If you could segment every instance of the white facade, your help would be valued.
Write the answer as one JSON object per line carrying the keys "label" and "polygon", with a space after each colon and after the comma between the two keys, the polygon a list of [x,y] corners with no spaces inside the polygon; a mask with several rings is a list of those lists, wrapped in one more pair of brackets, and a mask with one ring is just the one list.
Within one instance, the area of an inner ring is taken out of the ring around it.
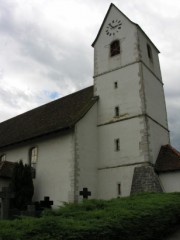
{"label": "white facade", "polygon": [[36,146],[38,149],[38,159],[36,165],[36,176],[33,181],[35,190],[33,200],[38,201],[43,200],[44,196],[48,196],[54,200],[54,206],[62,205],[62,202],[73,201],[74,199],[73,194],[74,188],[73,184],[74,176],[73,170],[74,160],[74,136],[73,132],[67,132],[54,137],[49,139],[41,139],[38,141],[28,144],[20,146],[11,149],[6,152],[6,157],[7,161],[14,162],[18,162],[21,160],[25,163],[29,163],[29,151],[32,147]]}
{"label": "white facade", "polygon": [[76,185],[75,183],[76,191],[76,200],[81,200],[82,196],[79,195],[79,191],[81,191],[84,187],[88,188],[91,192],[91,194],[90,198],[97,198],[97,176],[98,152],[98,148],[97,123],[97,104],[95,104],[90,110],[77,124],[75,128],[75,139],[76,137],[75,144],[75,164],[77,164],[76,169],[75,167],[76,177]]}
{"label": "white facade", "polygon": [[161,183],[162,183],[164,192],[180,192],[180,172],[178,171],[174,171],[176,172],[172,172],[160,173],[160,175],[159,175]]}

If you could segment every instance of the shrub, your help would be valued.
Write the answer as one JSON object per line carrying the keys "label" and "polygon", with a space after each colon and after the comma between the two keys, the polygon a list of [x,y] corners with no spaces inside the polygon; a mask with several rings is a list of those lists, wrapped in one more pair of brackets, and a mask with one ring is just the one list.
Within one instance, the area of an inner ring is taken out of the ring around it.
{"label": "shrub", "polygon": [[12,207],[20,210],[24,210],[29,203],[31,202],[34,191],[33,182],[31,174],[31,167],[25,163],[25,166],[21,160],[20,162],[15,164],[15,169],[14,167],[13,175],[10,186],[11,186],[13,193],[14,191],[15,196],[11,203]]}
{"label": "shrub", "polygon": [[174,225],[180,222],[180,193],[162,194],[152,194],[141,194],[136,196],[117,199],[113,199],[109,201],[95,200],[88,200],[78,204],[67,204],[63,207],[60,207],[58,210],[46,212],[41,218],[24,218],[12,221],[0,221],[0,236],[5,240],[20,240],[24,239],[29,240],[108,240],[152,240],[156,239],[160,240],[173,230]]}

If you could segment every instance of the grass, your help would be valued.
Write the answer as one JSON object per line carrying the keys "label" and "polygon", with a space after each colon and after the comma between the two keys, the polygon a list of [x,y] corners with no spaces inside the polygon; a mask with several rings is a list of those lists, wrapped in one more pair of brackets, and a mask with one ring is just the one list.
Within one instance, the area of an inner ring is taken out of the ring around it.
{"label": "grass", "polygon": [[180,193],[164,193],[160,194],[154,193],[147,193],[129,197],[114,199],[108,201],[98,200],[88,200],[78,204],[66,204],[58,209],[53,211],[45,211],[41,218],[24,218],[11,221],[0,221],[0,235],[3,240],[19,240],[23,239],[30,240],[79,240],[83,239],[90,240],[147,240],[162,239],[173,230],[174,225],[180,222]]}

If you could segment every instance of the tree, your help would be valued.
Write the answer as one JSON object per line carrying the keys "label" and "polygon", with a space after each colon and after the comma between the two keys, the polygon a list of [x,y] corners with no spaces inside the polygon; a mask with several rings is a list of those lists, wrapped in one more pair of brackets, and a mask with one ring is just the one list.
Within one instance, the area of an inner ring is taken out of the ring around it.
{"label": "tree", "polygon": [[12,180],[10,185],[12,190],[13,191],[15,196],[14,197],[12,201],[12,207],[17,209],[22,210],[26,209],[27,205],[31,203],[34,191],[33,181],[32,179],[31,170],[31,166],[30,166],[26,164],[24,165],[22,161],[22,160],[18,163],[16,163],[14,168]]}

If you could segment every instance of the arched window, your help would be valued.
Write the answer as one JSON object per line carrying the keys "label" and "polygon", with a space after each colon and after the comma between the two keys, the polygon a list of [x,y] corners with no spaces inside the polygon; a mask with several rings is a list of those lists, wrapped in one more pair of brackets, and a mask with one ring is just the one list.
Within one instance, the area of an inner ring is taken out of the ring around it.
{"label": "arched window", "polygon": [[120,44],[119,40],[117,40],[113,41],[110,45],[110,53],[111,57],[116,55],[120,54]]}
{"label": "arched window", "polygon": [[35,167],[37,162],[38,156],[38,151],[37,147],[32,147],[30,150],[29,154],[30,160],[29,158],[30,162],[29,160],[31,166],[34,167]]}
{"label": "arched window", "polygon": [[0,156],[0,162],[5,161],[6,161],[6,156],[7,155],[3,154],[1,155]]}

